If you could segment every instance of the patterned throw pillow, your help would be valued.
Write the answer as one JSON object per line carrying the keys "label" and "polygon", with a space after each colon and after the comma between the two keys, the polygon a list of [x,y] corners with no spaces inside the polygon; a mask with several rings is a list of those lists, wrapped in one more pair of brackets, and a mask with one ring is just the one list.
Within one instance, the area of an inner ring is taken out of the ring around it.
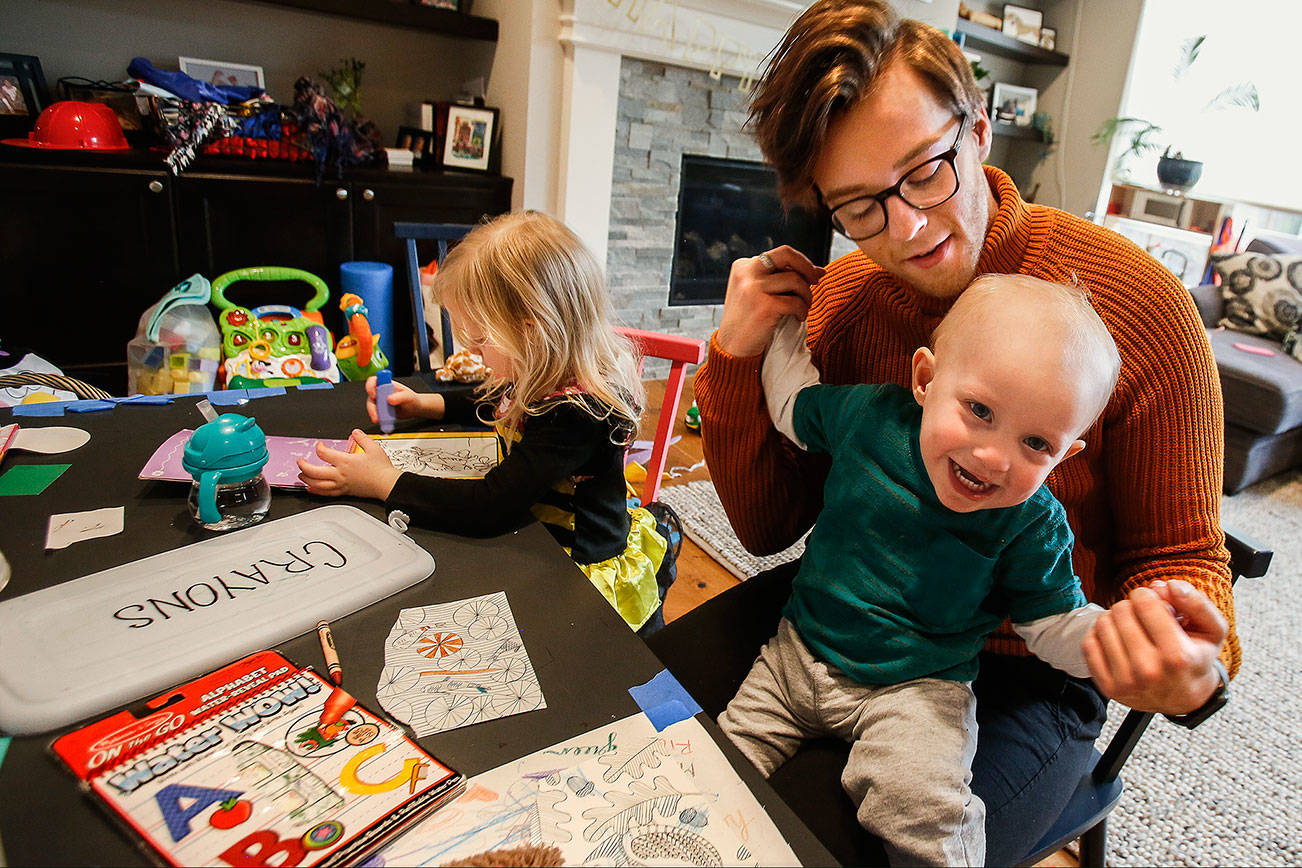
{"label": "patterned throw pillow", "polygon": [[1248,333],[1266,336],[1279,340],[1302,323],[1302,255],[1274,255],[1258,253],[1213,255],[1213,266],[1221,278],[1225,309],[1220,325]]}
{"label": "patterned throw pillow", "polygon": [[1283,340],[1283,351],[1302,362],[1302,334],[1298,328],[1295,328],[1286,334]]}

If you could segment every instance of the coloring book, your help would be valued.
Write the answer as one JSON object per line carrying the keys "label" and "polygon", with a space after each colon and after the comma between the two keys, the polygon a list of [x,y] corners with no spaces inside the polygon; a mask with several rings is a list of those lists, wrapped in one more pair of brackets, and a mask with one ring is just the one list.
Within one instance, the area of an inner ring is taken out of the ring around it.
{"label": "coloring book", "polygon": [[447,478],[481,478],[500,462],[500,450],[496,435],[491,431],[466,431],[462,432],[409,432],[371,436],[383,447],[395,469],[420,475]]}
{"label": "coloring book", "polygon": [[465,777],[440,763],[402,733],[309,668],[301,670],[276,652],[262,651],[158,696],[138,709],[129,709],[59,737],[51,747],[88,791],[147,844],[153,856],[173,865],[337,865],[358,863],[461,792]]}

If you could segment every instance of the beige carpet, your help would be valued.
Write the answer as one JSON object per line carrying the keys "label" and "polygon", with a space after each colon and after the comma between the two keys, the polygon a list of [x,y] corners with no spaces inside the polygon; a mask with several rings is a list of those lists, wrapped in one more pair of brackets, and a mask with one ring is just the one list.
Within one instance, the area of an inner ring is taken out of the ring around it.
{"label": "beige carpet", "polygon": [[[1276,551],[1271,568],[1265,578],[1241,580],[1236,588],[1237,618],[1244,659],[1242,671],[1233,683],[1231,704],[1196,730],[1189,732],[1157,717],[1122,773],[1127,788],[1110,822],[1111,865],[1302,865],[1302,473],[1294,472],[1265,481],[1223,501],[1223,521]],[[710,482],[695,482],[661,489],[661,497],[681,514],[687,534],[741,579],[784,562],[804,551],[802,542],[780,555],[757,559],[745,551],[733,533]],[[1125,711],[1114,705],[1106,738]]]}

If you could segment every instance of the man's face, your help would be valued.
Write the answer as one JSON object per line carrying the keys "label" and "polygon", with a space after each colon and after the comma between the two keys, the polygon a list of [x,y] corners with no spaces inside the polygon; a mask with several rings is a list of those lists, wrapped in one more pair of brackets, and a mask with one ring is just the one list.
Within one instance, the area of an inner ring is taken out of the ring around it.
{"label": "man's face", "polygon": [[[880,85],[872,94],[834,120],[813,171],[813,179],[827,207],[834,209],[845,202],[892,187],[911,168],[946,151],[954,140],[959,120],[952,110],[940,104],[922,79],[904,63],[894,63],[883,72]],[[958,193],[942,204],[927,210],[916,210],[894,195],[886,201],[887,227],[875,236],[855,242],[868,257],[920,293],[941,298],[955,298],[972,279],[995,202],[980,166],[989,152],[991,132],[985,113],[969,119],[955,163],[959,181]]]}

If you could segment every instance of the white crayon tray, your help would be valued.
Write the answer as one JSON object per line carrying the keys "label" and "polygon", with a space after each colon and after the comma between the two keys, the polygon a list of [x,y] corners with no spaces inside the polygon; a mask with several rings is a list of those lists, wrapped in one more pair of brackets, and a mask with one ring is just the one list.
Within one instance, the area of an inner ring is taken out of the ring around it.
{"label": "white crayon tray", "polygon": [[159,554],[0,603],[0,732],[18,735],[52,730],[163,689],[313,629],[319,620],[340,618],[429,577],[435,568],[433,557],[409,538],[351,505],[329,505]]}

